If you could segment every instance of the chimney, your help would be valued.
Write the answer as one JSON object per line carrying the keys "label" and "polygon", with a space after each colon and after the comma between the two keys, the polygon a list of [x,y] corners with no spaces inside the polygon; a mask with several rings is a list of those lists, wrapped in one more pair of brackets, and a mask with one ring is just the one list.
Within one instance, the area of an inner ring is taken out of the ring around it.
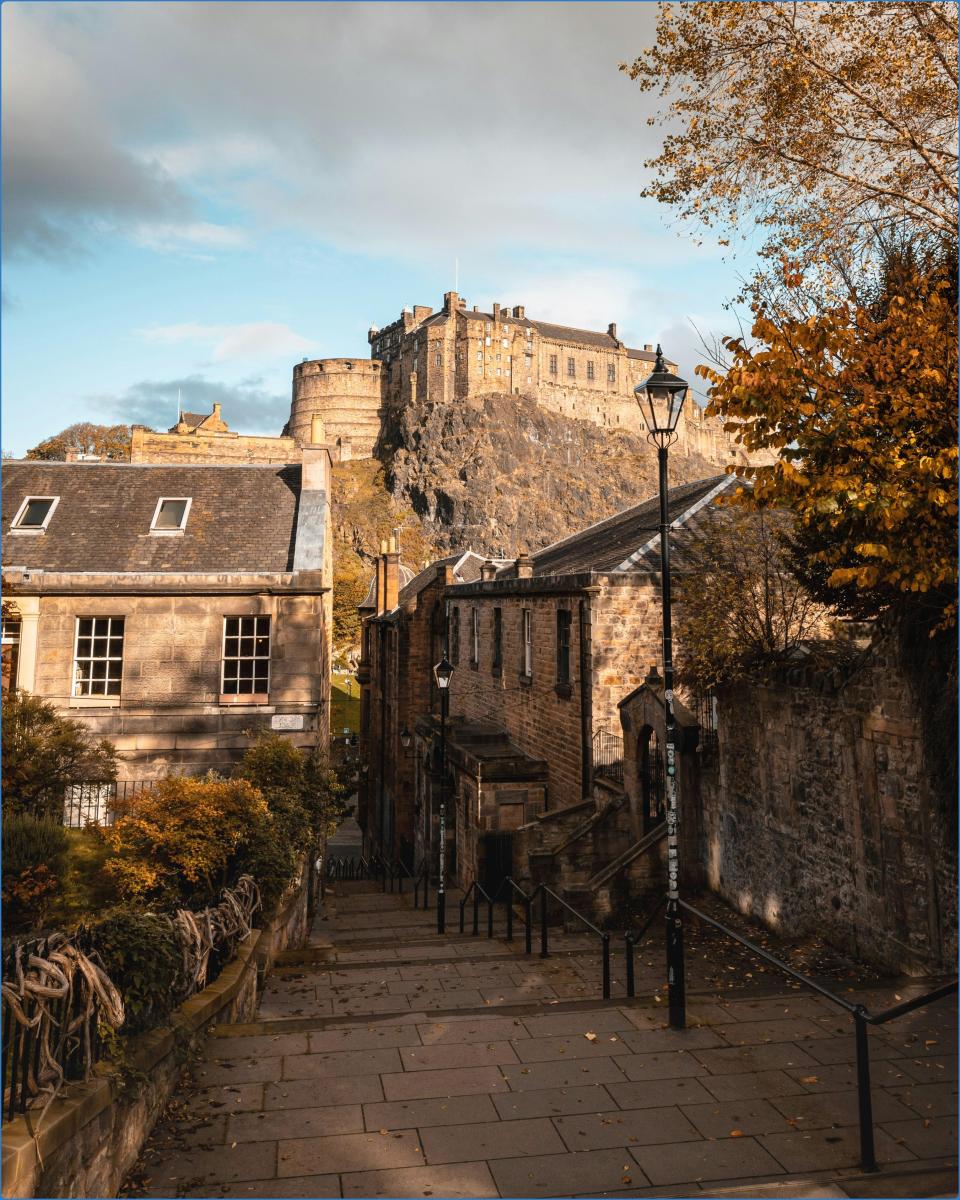
{"label": "chimney", "polygon": [[478,305],[474,305],[472,309],[473,312],[477,312],[479,311],[479,307]]}
{"label": "chimney", "polygon": [[650,344],[645,344],[643,348],[645,350],[643,351],[652,352],[654,347]]}
{"label": "chimney", "polygon": [[314,414],[311,418],[310,445],[321,445],[325,443],[325,429],[323,419],[320,414]]}
{"label": "chimney", "polygon": [[377,558],[376,593],[376,613],[380,616],[385,610],[385,576],[386,556],[388,545],[387,540],[381,540],[379,554]]}
{"label": "chimney", "polygon": [[617,327],[616,323],[611,322],[608,326],[608,334],[612,339],[617,340]]}
{"label": "chimney", "polygon": [[81,452],[74,448],[71,448],[66,450],[65,459],[66,462],[75,462],[79,460]]}
{"label": "chimney", "polygon": [[449,313],[457,311],[460,306],[458,293],[454,291],[444,293],[444,312]]}
{"label": "chimney", "polygon": [[529,554],[525,551],[521,551],[515,562],[515,566],[516,578],[521,579],[531,578],[533,574],[533,564]]}
{"label": "chimney", "polygon": [[495,322],[498,322],[500,318],[500,313],[501,307],[499,303],[495,302],[493,305],[493,318]]}
{"label": "chimney", "polygon": [[514,307],[514,314],[515,318],[520,319],[524,319],[525,315],[525,306],[519,305]]}
{"label": "chimney", "polygon": [[493,580],[496,574],[497,568],[494,562],[488,559],[481,565],[480,572],[480,577],[483,582]]}
{"label": "chimney", "polygon": [[395,535],[391,535],[384,558],[384,611],[391,611],[397,607],[399,598],[399,562],[400,556],[398,542]]}
{"label": "chimney", "polygon": [[220,420],[222,419],[221,414],[221,402],[214,402],[212,415],[215,419]]}

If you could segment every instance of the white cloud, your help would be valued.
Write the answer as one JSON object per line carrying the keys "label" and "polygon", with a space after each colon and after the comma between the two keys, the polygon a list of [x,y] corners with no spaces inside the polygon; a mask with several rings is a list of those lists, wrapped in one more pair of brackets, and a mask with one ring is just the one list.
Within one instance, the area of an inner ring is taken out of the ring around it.
{"label": "white cloud", "polygon": [[186,323],[162,326],[154,326],[138,331],[148,341],[161,344],[195,343],[206,347],[215,363],[247,359],[288,358],[309,349],[313,343],[292,330],[288,325],[274,322],[255,322],[235,325],[212,325],[196,323]]}
{"label": "white cloud", "polygon": [[203,249],[233,249],[245,246],[249,240],[246,232],[238,228],[206,222],[167,223],[150,223],[140,222],[133,226],[131,233],[133,240],[146,248],[166,253]]}

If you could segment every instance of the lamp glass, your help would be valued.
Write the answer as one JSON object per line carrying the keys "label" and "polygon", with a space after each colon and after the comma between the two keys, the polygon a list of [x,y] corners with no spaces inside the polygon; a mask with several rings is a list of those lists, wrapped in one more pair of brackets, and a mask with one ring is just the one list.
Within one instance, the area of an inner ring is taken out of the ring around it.
{"label": "lamp glass", "polygon": [[674,433],[689,389],[686,381],[666,370],[661,349],[658,345],[654,369],[650,376],[634,390],[638,404],[644,409],[651,433]]}
{"label": "lamp glass", "polygon": [[444,657],[434,668],[434,674],[437,685],[440,689],[446,691],[449,687],[454,670],[453,665]]}

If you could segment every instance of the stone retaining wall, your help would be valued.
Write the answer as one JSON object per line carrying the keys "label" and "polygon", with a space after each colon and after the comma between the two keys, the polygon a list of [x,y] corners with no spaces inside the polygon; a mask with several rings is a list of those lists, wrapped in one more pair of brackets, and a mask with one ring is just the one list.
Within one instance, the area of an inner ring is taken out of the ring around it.
{"label": "stone retaining wall", "polygon": [[178,1085],[184,1063],[201,1046],[211,1025],[249,1022],[255,1016],[259,982],[282,950],[305,941],[309,873],[306,869],[277,915],[251,937],[213,983],[181,1005],[172,1015],[168,1025],[133,1038],[127,1049],[127,1073],[112,1064],[98,1063],[89,1082],[68,1084],[44,1113],[43,1107],[34,1108],[3,1127],[3,1197],[114,1197],[127,1172],[133,1167],[142,1147]]}

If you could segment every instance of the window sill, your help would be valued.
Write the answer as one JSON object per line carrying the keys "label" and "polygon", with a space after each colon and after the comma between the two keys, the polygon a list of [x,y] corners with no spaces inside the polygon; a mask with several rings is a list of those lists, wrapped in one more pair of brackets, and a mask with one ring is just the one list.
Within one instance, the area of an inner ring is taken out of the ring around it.
{"label": "window sill", "polygon": [[79,696],[69,698],[68,707],[73,708],[112,708],[119,707],[121,701],[119,696]]}
{"label": "window sill", "polygon": [[185,529],[174,529],[170,530],[162,529],[150,529],[150,536],[165,537],[183,537],[185,533]]}
{"label": "window sill", "polygon": [[572,687],[570,683],[558,683],[555,684],[555,691],[558,696],[565,699],[571,698],[572,694]]}
{"label": "window sill", "polygon": [[9,535],[20,536],[35,536],[45,534],[46,528],[29,528],[11,527],[8,531]]}
{"label": "window sill", "polygon": [[269,704],[269,694],[221,694],[218,701],[219,705],[223,707],[248,706],[261,706]]}

